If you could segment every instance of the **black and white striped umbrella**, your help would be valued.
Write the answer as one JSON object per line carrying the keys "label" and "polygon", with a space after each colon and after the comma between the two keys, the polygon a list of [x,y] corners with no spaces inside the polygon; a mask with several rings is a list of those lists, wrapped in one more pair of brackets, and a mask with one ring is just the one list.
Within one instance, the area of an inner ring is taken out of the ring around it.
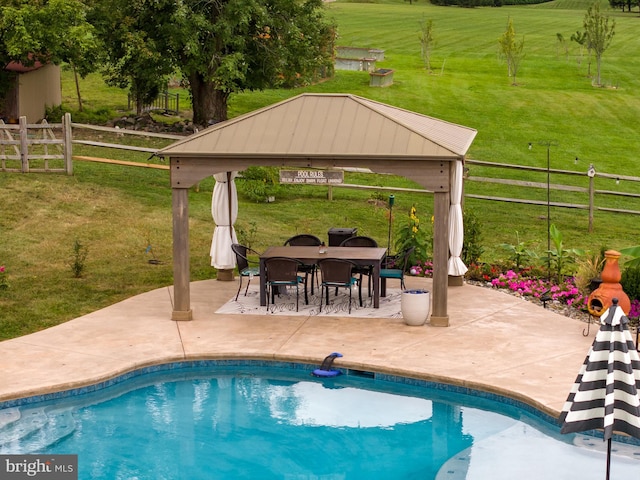
{"label": "black and white striped umbrella", "polygon": [[601,315],[601,325],[560,415],[561,433],[581,432],[596,429],[603,429],[604,439],[608,441],[606,478],[609,479],[610,471],[611,438],[614,432],[624,433],[640,439],[640,398],[638,394],[640,387],[640,358],[628,327],[628,319],[617,303],[617,299],[613,299],[613,305]]}

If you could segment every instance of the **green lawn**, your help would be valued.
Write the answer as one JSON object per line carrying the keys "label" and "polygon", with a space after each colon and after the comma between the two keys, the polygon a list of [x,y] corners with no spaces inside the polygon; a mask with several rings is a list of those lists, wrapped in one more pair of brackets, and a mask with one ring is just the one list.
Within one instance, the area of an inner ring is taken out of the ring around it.
{"label": "green lawn", "polygon": [[[635,139],[636,118],[640,118],[640,73],[636,28],[638,14],[611,12],[617,23],[615,40],[602,61],[606,88],[593,87],[587,75],[587,61],[575,43],[568,42],[568,56],[558,48],[557,32],[567,38],[581,26],[588,3],[576,0],[524,7],[465,9],[394,0],[383,3],[330,2],[326,8],[340,26],[337,44],[384,49],[386,58],[378,67],[394,69],[394,86],[371,89],[367,72],[336,72],[335,77],[319,84],[288,91],[248,92],[232,96],[229,116],[235,116],[303,92],[348,92],[478,129],[479,133],[469,152],[469,159],[546,167],[546,150],[537,142],[555,140],[551,156],[552,168],[585,171],[592,162],[600,172],[637,176],[638,143]],[[0,266],[6,266],[10,288],[0,292],[0,339],[10,338],[51,326],[147,290],[172,283],[171,258],[171,195],[166,171],[75,162],[73,177],[37,174],[0,174]],[[372,236],[386,246],[388,222],[385,201],[389,192],[334,189],[334,201],[329,205],[324,187],[285,187],[273,204],[252,203],[242,198],[237,226],[244,239],[255,228],[251,243],[259,250],[297,233],[311,232],[324,237],[331,227],[358,227],[360,234]],[[467,199],[466,206],[481,217],[486,262],[505,258],[499,243],[515,243],[517,234],[539,251],[546,248],[546,206],[525,206]],[[638,243],[634,216],[597,212],[594,232],[588,235],[586,211],[552,209],[552,219],[564,234],[566,246],[597,250],[602,246],[621,249]],[[190,193],[190,233],[192,280],[216,276],[208,261],[213,226],[210,208],[213,180],[206,180]],[[72,114],[75,122],[101,111],[106,116],[126,114],[126,93],[104,85],[96,74],[82,81],[81,90],[88,115]],[[497,41],[511,17],[518,35],[524,35],[526,55],[518,75],[518,85],[513,87],[498,56]],[[395,228],[406,222],[408,209],[415,203],[424,228],[430,229],[432,199],[426,194],[396,193]],[[424,71],[419,54],[419,21],[433,19],[437,44],[433,57],[434,75]],[[416,187],[409,179],[348,173],[344,182],[379,186]],[[74,153],[146,162],[149,155],[77,146]],[[72,278],[70,266],[76,239],[89,249],[82,278]],[[64,106],[69,109],[77,108],[71,74],[65,71],[63,82]],[[617,188],[638,192],[636,185],[623,182]],[[488,194],[503,194],[504,187],[492,186]],[[473,166],[472,175],[485,175],[484,169]],[[148,263],[152,257],[162,261],[158,266]]]}

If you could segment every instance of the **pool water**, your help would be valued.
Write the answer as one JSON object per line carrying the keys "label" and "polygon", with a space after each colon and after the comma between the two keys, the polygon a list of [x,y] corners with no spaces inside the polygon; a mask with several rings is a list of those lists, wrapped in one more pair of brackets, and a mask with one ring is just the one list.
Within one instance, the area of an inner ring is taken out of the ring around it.
{"label": "pool water", "polygon": [[[303,369],[248,367],[185,368],[141,375],[95,392],[0,410],[0,454],[34,453],[43,454],[78,454],[79,479],[190,479],[327,479],[510,479],[602,479],[605,471],[604,441],[583,435],[560,435],[558,427],[534,413],[481,396],[456,393],[444,388],[427,388],[347,374],[331,379],[316,379]],[[616,443],[611,478],[635,478],[640,468],[640,447]]]}

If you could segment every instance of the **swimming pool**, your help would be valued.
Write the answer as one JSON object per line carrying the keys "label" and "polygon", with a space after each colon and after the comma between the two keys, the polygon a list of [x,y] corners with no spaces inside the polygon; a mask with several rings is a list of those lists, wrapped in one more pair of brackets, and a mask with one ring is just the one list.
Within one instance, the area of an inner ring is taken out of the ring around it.
{"label": "swimming pool", "polygon": [[[296,479],[515,479],[600,479],[604,474],[604,441],[583,435],[560,435],[554,420],[516,401],[458,387],[352,370],[334,379],[317,379],[311,376],[312,365],[243,361],[206,362],[182,362],[143,369],[96,386],[56,395],[63,398],[34,397],[0,405],[0,454],[30,453],[77,454],[80,479]],[[640,466],[640,447],[618,443],[612,465],[612,476],[634,478]]]}

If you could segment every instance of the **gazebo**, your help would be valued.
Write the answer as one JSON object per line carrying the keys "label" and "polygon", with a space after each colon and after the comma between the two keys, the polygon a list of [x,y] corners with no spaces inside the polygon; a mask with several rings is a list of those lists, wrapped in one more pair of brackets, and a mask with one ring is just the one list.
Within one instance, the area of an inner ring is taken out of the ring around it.
{"label": "gazebo", "polygon": [[448,326],[447,293],[449,275],[456,276],[454,264],[461,263],[459,257],[450,259],[450,209],[454,192],[461,196],[462,170],[465,155],[476,135],[476,130],[350,94],[310,94],[306,93],[217,124],[160,150],[157,155],[170,158],[170,179],[172,191],[174,286],[173,320],[192,320],[193,314],[190,304],[189,228],[188,189],[204,178],[222,172],[240,171],[255,165],[286,167],[329,168],[352,167],[367,168],[377,173],[390,173],[410,178],[434,194],[433,283],[431,325]]}

